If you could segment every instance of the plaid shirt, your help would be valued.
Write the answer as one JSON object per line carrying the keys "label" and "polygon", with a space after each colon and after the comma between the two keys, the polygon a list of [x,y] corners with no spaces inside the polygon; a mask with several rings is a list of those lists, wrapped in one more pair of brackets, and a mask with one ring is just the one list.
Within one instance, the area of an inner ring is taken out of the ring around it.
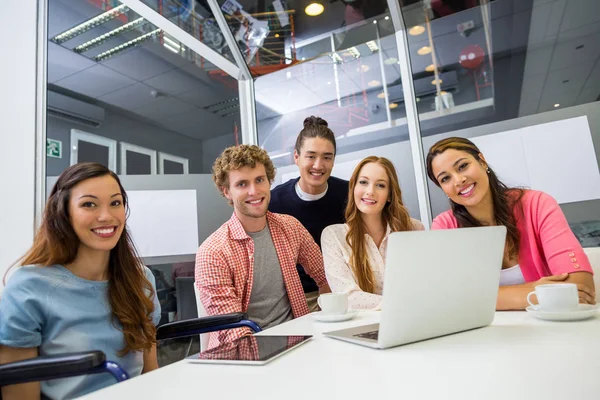
{"label": "plaid shirt", "polygon": [[[253,284],[254,252],[254,241],[248,236],[234,211],[231,218],[202,243],[197,253],[195,271],[195,282],[200,294],[200,299],[208,315],[217,315],[238,312],[247,312]],[[291,216],[267,212],[268,224],[273,242],[279,261],[285,286],[294,318],[302,316],[309,312],[304,293],[295,264],[301,264],[307,272],[315,281],[320,288],[327,284],[321,251],[311,236],[298,220]],[[248,327],[211,333],[208,348],[236,339],[252,332]]]}

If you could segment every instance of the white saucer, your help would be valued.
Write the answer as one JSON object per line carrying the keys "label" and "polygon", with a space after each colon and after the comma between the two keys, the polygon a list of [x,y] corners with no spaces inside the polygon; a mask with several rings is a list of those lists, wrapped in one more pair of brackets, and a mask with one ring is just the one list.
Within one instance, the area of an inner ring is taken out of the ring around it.
{"label": "white saucer", "polygon": [[535,317],[539,319],[553,321],[574,321],[587,319],[595,316],[597,311],[596,305],[583,304],[579,304],[578,309],[571,311],[545,311],[536,307],[530,306],[526,308],[526,311],[530,313]]}
{"label": "white saucer", "polygon": [[340,322],[349,320],[356,316],[357,312],[356,310],[351,310],[344,314],[324,314],[322,311],[310,313],[315,320],[322,322]]}

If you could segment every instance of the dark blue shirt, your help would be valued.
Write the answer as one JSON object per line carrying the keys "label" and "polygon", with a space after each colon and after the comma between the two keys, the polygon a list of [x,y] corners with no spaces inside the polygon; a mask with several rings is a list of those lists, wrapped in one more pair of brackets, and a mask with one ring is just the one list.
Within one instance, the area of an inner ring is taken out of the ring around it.
{"label": "dark blue shirt", "polygon": [[[300,178],[290,180],[278,186],[271,191],[271,200],[269,206],[269,211],[293,216],[301,222],[319,246],[322,230],[328,226],[334,224],[345,223],[344,216],[348,193],[349,181],[330,176],[328,180],[328,190],[323,198],[313,201],[306,201],[301,199],[296,192],[295,186]],[[301,265],[297,265],[299,275],[305,293],[313,292],[318,290],[316,283],[304,270]]]}

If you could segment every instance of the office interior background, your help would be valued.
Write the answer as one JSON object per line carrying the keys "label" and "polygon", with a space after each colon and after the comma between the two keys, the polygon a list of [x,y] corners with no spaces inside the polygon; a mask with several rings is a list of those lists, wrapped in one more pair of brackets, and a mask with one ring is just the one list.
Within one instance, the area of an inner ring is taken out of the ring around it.
{"label": "office interior background", "polygon": [[[144,244],[143,257],[157,277],[165,323],[177,313],[173,267],[193,269],[194,249],[233,212],[214,187],[210,177],[212,163],[224,148],[241,143],[257,144],[268,151],[278,170],[275,185],[299,175],[293,160],[293,147],[304,118],[314,114],[326,119],[336,135],[338,150],[333,175],[348,179],[356,163],[367,155],[388,156],[396,165],[405,202],[412,216],[429,225],[431,218],[448,208],[447,198],[424,175],[424,155],[434,142],[447,136],[464,136],[474,140],[506,183],[547,191],[558,200],[576,236],[585,247],[600,246],[600,31],[600,3],[596,0],[358,0],[352,1],[274,0],[30,0],[3,4],[0,31],[6,40],[0,75],[3,152],[0,161],[4,188],[0,197],[0,275],[19,258],[31,243],[47,194],[59,173],[77,161],[101,161],[120,175],[127,190],[139,193],[137,221],[147,215],[157,219],[146,227],[155,237],[133,237]],[[181,246],[160,246],[178,238],[158,233],[171,220],[189,240]],[[178,200],[186,204],[187,215],[164,209]],[[183,196],[152,203],[159,192]]]}

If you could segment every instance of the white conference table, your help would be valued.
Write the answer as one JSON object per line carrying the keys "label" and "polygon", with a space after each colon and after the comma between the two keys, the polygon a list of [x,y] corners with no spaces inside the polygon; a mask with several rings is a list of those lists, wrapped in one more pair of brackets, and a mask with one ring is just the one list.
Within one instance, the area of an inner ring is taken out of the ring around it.
{"label": "white conference table", "polygon": [[552,322],[536,320],[526,312],[497,312],[493,324],[488,327],[385,350],[372,349],[324,337],[323,332],[379,321],[379,312],[361,312],[351,321],[336,323],[319,323],[308,315],[260,333],[275,335],[315,335],[312,340],[264,366],[249,366],[194,364],[182,361],[88,395],[83,399],[167,399],[171,400],[204,399],[263,399],[267,400],[310,399],[418,399],[509,400],[600,399],[600,315],[588,320],[575,322]]}

